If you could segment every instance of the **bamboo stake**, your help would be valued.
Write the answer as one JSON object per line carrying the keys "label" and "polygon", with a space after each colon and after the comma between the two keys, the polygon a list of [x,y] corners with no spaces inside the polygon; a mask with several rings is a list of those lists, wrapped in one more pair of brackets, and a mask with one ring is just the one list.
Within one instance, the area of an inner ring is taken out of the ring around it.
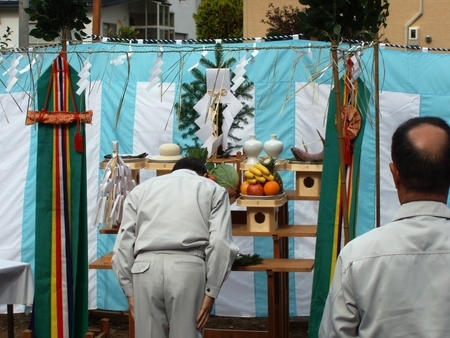
{"label": "bamboo stake", "polygon": [[380,122],[379,119],[380,112],[379,101],[379,36],[377,32],[374,37],[375,42],[374,49],[374,74],[375,96],[375,125],[376,159],[376,216],[376,227],[380,227],[380,160],[379,127]]}
{"label": "bamboo stake", "polygon": [[336,124],[338,139],[338,144],[340,164],[340,177],[341,183],[340,187],[342,210],[344,229],[344,243],[347,244],[350,239],[349,233],[348,216],[348,208],[346,188],[346,171],[344,157],[344,148],[341,111],[340,86],[339,79],[338,62],[337,51],[338,43],[337,37],[333,37],[331,50],[333,63],[333,71],[334,85],[336,105]]}

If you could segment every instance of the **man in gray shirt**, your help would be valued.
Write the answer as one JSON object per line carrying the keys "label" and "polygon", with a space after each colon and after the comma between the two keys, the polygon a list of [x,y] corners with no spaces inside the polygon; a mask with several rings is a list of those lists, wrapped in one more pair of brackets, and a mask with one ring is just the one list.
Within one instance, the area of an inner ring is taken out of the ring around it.
{"label": "man in gray shirt", "polygon": [[390,168],[401,206],[392,222],[358,237],[348,243],[342,250],[336,263],[333,280],[325,307],[318,337],[328,338],[339,337],[414,337],[433,338],[450,337],[450,275],[448,271],[450,264],[450,210],[447,205],[450,181],[450,127],[442,119],[434,117],[419,117],[407,121],[400,126],[393,135],[391,151],[392,161]]}
{"label": "man in gray shirt", "polygon": [[169,337],[168,332],[170,326],[170,337],[201,338],[215,300],[223,283],[230,273],[232,265],[239,251],[232,238],[231,215],[228,193],[225,189],[206,177],[207,171],[204,165],[199,159],[186,157],[178,160],[170,174],[152,178],[134,188],[127,197],[124,204],[122,223],[114,246],[112,262],[113,269],[129,301],[130,313],[135,317],[135,330],[137,338],[149,337],[154,338]]}

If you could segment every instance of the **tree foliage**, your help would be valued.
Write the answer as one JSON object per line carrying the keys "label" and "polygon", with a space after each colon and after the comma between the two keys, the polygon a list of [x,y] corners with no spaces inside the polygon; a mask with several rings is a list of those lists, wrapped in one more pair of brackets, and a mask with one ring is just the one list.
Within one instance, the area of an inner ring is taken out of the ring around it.
{"label": "tree foliage", "polygon": [[34,37],[48,41],[52,41],[58,38],[66,40],[71,40],[71,31],[75,30],[74,35],[77,40],[81,40],[87,34],[82,30],[86,28],[85,25],[91,22],[87,15],[86,4],[81,0],[30,0],[30,8],[24,9],[26,13],[30,15],[30,21],[36,21],[35,28],[32,29],[29,34]]}
{"label": "tree foliage", "polygon": [[279,7],[275,7],[273,3],[269,3],[269,8],[266,14],[267,20],[261,20],[261,22],[269,25],[270,26],[267,31],[267,36],[271,36],[290,35],[297,34],[301,33],[300,28],[300,19],[299,14],[302,10],[297,7],[293,7],[292,5]]}
{"label": "tree foliage", "polygon": [[368,40],[372,40],[382,27],[386,27],[389,13],[389,4],[388,0],[299,0],[301,4],[308,6],[304,12],[299,13],[301,23],[300,27],[303,32],[310,36],[314,36],[319,40],[331,40],[335,37],[341,37],[351,39],[355,39],[362,38]]}
{"label": "tree foliage", "polygon": [[4,48],[8,47],[8,41],[11,41],[10,37],[13,32],[9,26],[7,26],[6,32],[2,37],[1,36],[2,40],[0,40],[0,48]]}
{"label": "tree foliage", "polygon": [[198,39],[231,38],[239,38],[243,37],[243,0],[203,0],[198,8],[197,13],[192,14],[196,24],[196,34]]}

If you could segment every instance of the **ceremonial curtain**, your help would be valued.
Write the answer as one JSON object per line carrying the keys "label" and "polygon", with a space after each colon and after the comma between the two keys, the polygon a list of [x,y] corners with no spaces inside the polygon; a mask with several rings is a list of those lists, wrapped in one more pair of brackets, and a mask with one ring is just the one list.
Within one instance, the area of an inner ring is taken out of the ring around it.
{"label": "ceremonial curtain", "polygon": [[[38,124],[36,183],[36,222],[35,281],[34,326],[33,330],[37,338],[56,337],[83,337],[87,330],[88,307],[87,302],[88,289],[87,268],[87,216],[86,193],[86,163],[85,152],[79,152],[74,149],[75,134],[84,134],[84,126],[76,123],[66,124]],[[59,55],[53,62],[51,67],[38,80],[38,101],[42,107],[49,91],[48,110],[56,114],[59,111],[75,111],[74,103],[71,99],[70,81],[76,82],[76,73],[69,65],[64,55]],[[77,108],[83,108],[83,100],[75,96]]]}

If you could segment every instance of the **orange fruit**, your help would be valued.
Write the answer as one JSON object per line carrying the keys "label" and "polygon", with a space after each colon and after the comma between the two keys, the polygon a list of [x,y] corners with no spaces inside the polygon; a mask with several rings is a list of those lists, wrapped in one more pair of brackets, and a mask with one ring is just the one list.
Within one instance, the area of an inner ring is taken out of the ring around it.
{"label": "orange fruit", "polygon": [[248,181],[243,181],[240,186],[240,193],[246,195],[247,195],[247,189],[250,184]]}
{"label": "orange fruit", "polygon": [[275,181],[269,181],[264,184],[264,194],[267,195],[276,195],[279,193],[280,189],[280,185]]}

